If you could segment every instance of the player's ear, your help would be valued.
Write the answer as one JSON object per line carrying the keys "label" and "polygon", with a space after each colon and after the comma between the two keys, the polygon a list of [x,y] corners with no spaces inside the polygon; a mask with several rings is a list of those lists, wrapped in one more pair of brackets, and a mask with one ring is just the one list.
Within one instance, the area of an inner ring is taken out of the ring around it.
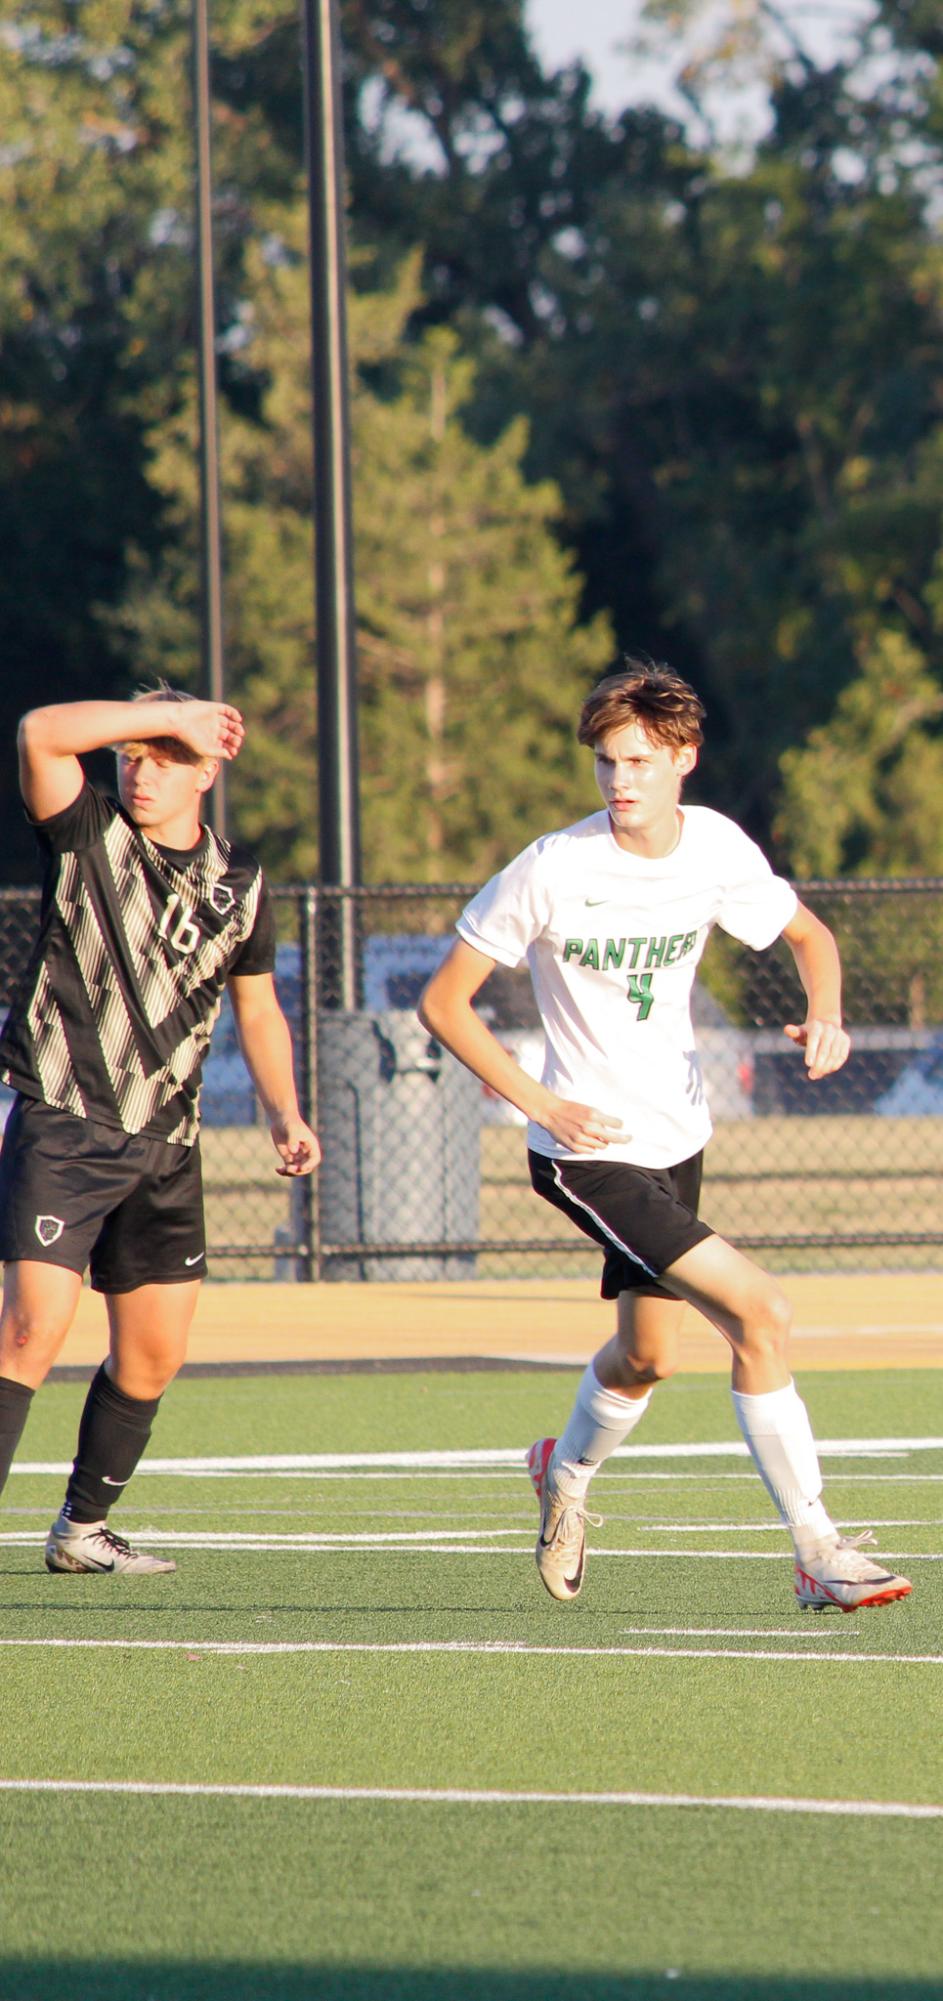
{"label": "player's ear", "polygon": [[202,761],[197,778],[197,790],[201,793],[205,793],[210,790],[218,774],[219,768],[219,761],[214,758],[207,758]]}
{"label": "player's ear", "polygon": [[695,768],[698,758],[698,746],[691,744],[680,746],[675,758],[676,769],[681,777],[686,777]]}

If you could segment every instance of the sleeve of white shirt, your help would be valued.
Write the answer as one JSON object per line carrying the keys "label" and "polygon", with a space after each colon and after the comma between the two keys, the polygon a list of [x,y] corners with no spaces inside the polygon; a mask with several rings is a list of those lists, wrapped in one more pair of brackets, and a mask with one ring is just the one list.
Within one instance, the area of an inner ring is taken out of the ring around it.
{"label": "sleeve of white shirt", "polygon": [[548,915],[548,903],[541,864],[542,841],[532,844],[489,881],[468,904],[457,921],[456,930],[464,941],[498,963],[510,968],[517,967],[525,957],[530,945],[544,929]]}
{"label": "sleeve of white shirt", "polygon": [[772,944],[795,914],[799,904],[796,893],[785,879],[776,875],[760,849],[741,829],[731,824],[732,839],[726,861],[722,899],[716,920],[726,932],[754,950],[762,950]]}

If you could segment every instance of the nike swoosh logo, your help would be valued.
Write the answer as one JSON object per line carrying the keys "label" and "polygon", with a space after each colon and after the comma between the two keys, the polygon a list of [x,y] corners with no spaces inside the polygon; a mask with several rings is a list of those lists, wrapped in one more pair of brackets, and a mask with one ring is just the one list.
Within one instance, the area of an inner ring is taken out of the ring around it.
{"label": "nike swoosh logo", "polygon": [[608,902],[608,898],[596,899],[587,899],[585,901],[585,908],[591,908],[600,907],[604,905]]}
{"label": "nike swoosh logo", "polygon": [[102,1480],[103,1484],[107,1484],[116,1487],[120,1487],[127,1483],[127,1480],[116,1480],[106,1475],[102,1475]]}
{"label": "nike swoosh logo", "polygon": [[185,1258],[185,1266],[190,1267],[201,1261],[204,1257],[206,1253],[202,1252],[195,1256]]}
{"label": "nike swoosh logo", "polygon": [[826,1588],[838,1588],[851,1582],[872,1585],[876,1587],[891,1581],[890,1575],[885,1573],[877,1577],[865,1580],[860,1579],[852,1580],[845,1578],[822,1579],[818,1581]]}

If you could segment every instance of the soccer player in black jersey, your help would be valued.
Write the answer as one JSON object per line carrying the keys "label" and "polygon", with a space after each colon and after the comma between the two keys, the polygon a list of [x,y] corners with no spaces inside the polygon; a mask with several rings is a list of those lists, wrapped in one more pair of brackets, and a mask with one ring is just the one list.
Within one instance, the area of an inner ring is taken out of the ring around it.
{"label": "soccer player in black jersey", "polygon": [[[109,1506],[123,1493],[145,1447],[162,1393],[182,1364],[206,1259],[198,1133],[200,1072],[225,987],[229,992],[244,1056],[269,1122],[280,1175],[308,1175],[320,1160],[319,1144],[298,1111],[289,1029],[276,997],[274,922],[262,872],[254,857],[201,825],[200,808],[222,762],[237,757],[245,732],[238,710],[163,687],[127,702],[89,701],[38,708],[21,719],[18,736],[20,786],[46,860],[39,935],[0,1037],[0,1077],[17,1091],[0,1152],[0,1255],[5,1263],[0,1339],[0,1489],[5,1481],[34,1393],[55,1360],[74,1316],[85,1269],[107,1302],[110,1353],[90,1385],[64,1504],[46,1543],[46,1564],[53,1571],[153,1573],[174,1570],[175,1564],[134,1549],[106,1526]],[[89,785],[80,762],[83,753],[117,746],[117,798]]]}

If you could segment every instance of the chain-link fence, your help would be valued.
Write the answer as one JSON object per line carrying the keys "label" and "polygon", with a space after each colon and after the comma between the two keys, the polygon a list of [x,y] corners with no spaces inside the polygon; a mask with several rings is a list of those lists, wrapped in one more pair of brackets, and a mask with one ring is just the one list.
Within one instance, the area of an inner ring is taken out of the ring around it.
{"label": "chain-link fence", "polygon": [[[297,1184],[281,1180],[237,1045],[232,1017],[224,1007],[204,1074],[203,1145],[210,1255],[216,1276],[300,1279],[429,1279],[596,1274],[599,1254],[530,1192],[522,1119],[490,1094],[422,1032],[413,1012],[420,990],[451,944],[454,920],[474,886],[385,886],[352,890],[278,889],[278,988],[294,1032],[302,1097],[323,1144],[320,1175]],[[803,1000],[786,947],[756,955],[716,932],[701,967],[695,999],[698,1047],[716,1129],[707,1154],[702,1213],[722,1233],[778,1270],[926,1270],[943,1268],[943,881],[850,881],[801,884],[800,895],[836,932],[845,966],[845,1009],[854,1051],[841,1073],[812,1085],[782,1024],[802,1018]],[[542,1038],[528,976],[498,968],[480,994],[481,1012],[525,1068],[540,1072]],[[0,1002],[8,1003],[27,958],[39,907],[36,891],[0,891]]]}

